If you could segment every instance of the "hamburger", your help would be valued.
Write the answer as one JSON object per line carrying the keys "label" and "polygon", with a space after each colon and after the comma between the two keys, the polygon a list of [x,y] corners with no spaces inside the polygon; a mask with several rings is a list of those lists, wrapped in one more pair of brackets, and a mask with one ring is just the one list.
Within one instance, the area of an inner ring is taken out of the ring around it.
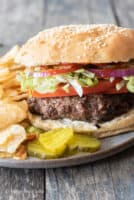
{"label": "hamburger", "polygon": [[27,43],[23,45],[16,57],[15,62],[25,66],[25,72],[19,75],[18,79],[21,83],[22,90],[28,92],[29,96],[28,100],[27,100],[30,112],[29,116],[31,123],[35,126],[46,130],[63,127],[72,127],[75,132],[87,133],[91,132],[98,137],[104,137],[132,130],[134,130],[134,59],[134,30],[115,26],[116,25],[106,25],[73,25],[56,27],[42,31],[36,36],[30,39]]}

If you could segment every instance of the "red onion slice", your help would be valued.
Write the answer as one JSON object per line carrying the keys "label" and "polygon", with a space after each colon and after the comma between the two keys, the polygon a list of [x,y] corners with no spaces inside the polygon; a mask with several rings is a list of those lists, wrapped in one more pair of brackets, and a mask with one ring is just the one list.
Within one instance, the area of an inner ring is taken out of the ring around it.
{"label": "red onion slice", "polygon": [[102,78],[111,77],[120,77],[129,76],[133,76],[134,74],[134,68],[129,68],[125,69],[88,69],[88,71],[92,72],[97,76]]}

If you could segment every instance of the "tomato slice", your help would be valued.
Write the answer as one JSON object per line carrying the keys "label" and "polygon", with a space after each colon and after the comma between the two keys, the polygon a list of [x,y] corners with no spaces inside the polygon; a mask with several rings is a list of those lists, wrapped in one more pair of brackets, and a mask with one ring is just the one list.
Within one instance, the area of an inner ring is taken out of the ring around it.
{"label": "tomato slice", "polygon": [[[116,83],[120,82],[119,78],[118,80],[113,81],[112,83],[108,81],[104,80],[100,81],[96,86],[90,87],[83,87],[83,94],[110,94],[110,90],[111,92],[111,94],[116,93],[120,93],[120,91],[122,91],[122,93],[126,92],[126,90],[124,90],[117,91],[115,88]],[[52,93],[48,93],[42,94],[35,91],[32,92],[32,96],[34,97],[41,98],[54,97],[71,96],[76,96],[78,95],[76,91],[75,91],[73,87],[70,86],[69,91],[69,92],[64,91],[62,88],[63,87],[59,87],[56,91]]]}
{"label": "tomato slice", "polygon": [[60,66],[56,66],[52,68],[51,69],[49,65],[49,67],[47,66],[41,66],[41,71],[42,71],[44,76],[54,75],[58,74],[62,74],[72,72],[81,68],[81,65],[72,64],[68,65],[67,64]]}

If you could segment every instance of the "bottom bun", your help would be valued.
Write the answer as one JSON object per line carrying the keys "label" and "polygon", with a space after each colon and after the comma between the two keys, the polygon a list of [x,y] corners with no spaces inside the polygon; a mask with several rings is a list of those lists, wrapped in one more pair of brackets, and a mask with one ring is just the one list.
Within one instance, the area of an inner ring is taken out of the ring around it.
{"label": "bottom bun", "polygon": [[134,130],[134,109],[132,109],[132,110],[118,117],[117,117],[110,121],[99,124],[100,126],[100,128],[95,131],[94,135],[99,138],[107,137],[109,136],[116,135],[120,133],[126,132]]}
{"label": "bottom bun", "polygon": [[69,119],[50,120],[42,120],[41,116],[34,115],[30,113],[29,114],[29,118],[32,124],[33,125],[46,131],[52,129],[59,128],[63,128],[68,127],[73,128],[74,132],[79,133],[87,134],[97,136],[95,137],[101,138],[119,134],[120,133],[126,132],[134,130],[134,109],[132,109],[132,110],[120,116],[113,119],[113,120],[102,123],[99,123],[99,128],[93,124],[88,122],[71,120]]}

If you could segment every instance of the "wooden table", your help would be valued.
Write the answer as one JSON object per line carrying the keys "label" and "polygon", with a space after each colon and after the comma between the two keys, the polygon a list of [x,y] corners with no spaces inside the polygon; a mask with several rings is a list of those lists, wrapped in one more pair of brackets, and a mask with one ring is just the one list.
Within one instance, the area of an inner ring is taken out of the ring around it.
{"label": "wooden table", "polygon": [[[32,170],[12,169],[0,168],[0,200],[44,200],[42,199],[51,200],[134,200],[134,148],[131,148],[115,156],[87,165],[69,168],[40,170]],[[83,24],[98,23],[114,23],[123,26],[134,28],[134,5],[133,0],[110,0],[49,0],[45,1],[41,0],[0,0],[0,42],[1,52],[5,52],[9,48],[17,43],[21,44],[39,31],[45,28],[63,24],[74,24],[79,23]]]}

